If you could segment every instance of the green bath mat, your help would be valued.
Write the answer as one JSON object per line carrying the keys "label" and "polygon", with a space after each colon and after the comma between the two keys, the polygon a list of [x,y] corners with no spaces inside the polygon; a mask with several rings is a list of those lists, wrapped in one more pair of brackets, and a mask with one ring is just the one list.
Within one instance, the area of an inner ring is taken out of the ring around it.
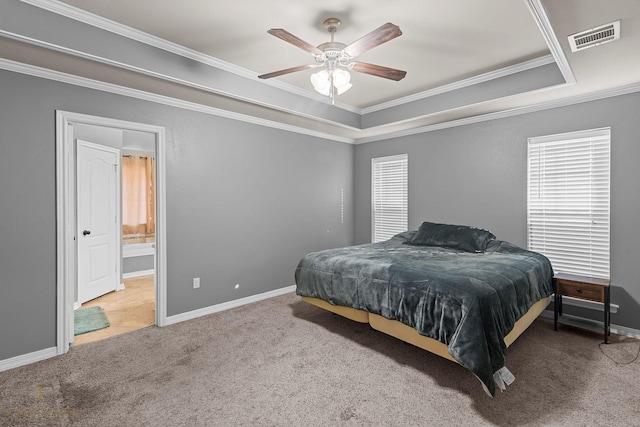
{"label": "green bath mat", "polygon": [[75,310],[74,315],[74,335],[79,335],[108,327],[110,324],[102,308],[98,306],[83,308]]}

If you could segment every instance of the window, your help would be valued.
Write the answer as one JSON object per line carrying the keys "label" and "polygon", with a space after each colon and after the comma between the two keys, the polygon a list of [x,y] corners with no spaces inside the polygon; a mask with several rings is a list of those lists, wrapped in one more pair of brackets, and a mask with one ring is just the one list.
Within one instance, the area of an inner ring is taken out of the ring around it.
{"label": "window", "polygon": [[155,158],[150,156],[124,155],[122,159],[122,206],[123,244],[146,243],[155,242]]}
{"label": "window", "polygon": [[372,241],[377,242],[389,239],[394,235],[407,230],[408,202],[408,157],[406,153],[401,155],[377,158],[372,158]]}
{"label": "window", "polygon": [[609,198],[610,188],[610,129],[606,128],[558,135],[530,138],[528,144],[528,248],[548,256],[556,272],[606,278],[610,277],[609,240],[610,220]]}

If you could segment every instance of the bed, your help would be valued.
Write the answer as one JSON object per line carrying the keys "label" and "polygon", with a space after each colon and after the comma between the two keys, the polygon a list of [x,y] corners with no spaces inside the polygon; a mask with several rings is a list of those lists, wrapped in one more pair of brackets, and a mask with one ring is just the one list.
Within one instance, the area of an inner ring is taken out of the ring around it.
{"label": "bed", "polygon": [[424,222],[418,230],[401,233],[383,242],[313,252],[302,258],[295,272],[296,292],[305,301],[358,322],[369,323],[373,328],[458,363],[471,371],[480,380],[487,394],[495,396],[496,388],[503,389],[515,379],[505,366],[507,348],[535,319],[549,304],[553,290],[553,271],[549,260],[539,253],[528,251],[505,241],[498,240],[488,231],[472,227]]}

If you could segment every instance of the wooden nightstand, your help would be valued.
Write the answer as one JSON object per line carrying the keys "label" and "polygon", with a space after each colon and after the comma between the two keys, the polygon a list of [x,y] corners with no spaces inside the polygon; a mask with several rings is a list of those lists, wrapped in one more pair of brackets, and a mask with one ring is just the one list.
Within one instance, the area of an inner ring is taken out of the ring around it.
{"label": "wooden nightstand", "polygon": [[604,303],[604,343],[608,345],[608,337],[610,334],[610,280],[562,273],[559,273],[554,276],[553,281],[555,293],[554,308],[554,330],[557,330],[558,316],[562,316],[562,296],[565,296]]}

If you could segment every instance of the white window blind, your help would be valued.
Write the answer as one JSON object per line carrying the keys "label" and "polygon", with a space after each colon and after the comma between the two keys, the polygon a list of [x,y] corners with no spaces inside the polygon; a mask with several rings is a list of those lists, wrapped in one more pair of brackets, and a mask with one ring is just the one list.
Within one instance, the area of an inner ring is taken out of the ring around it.
{"label": "white window blind", "polygon": [[604,278],[610,278],[610,207],[610,128],[531,138],[528,143],[528,249],[545,254],[552,263],[555,273],[560,272]]}
{"label": "white window blind", "polygon": [[394,235],[407,230],[408,202],[408,158],[407,154],[376,158],[372,158],[372,241],[377,242],[389,239]]}

